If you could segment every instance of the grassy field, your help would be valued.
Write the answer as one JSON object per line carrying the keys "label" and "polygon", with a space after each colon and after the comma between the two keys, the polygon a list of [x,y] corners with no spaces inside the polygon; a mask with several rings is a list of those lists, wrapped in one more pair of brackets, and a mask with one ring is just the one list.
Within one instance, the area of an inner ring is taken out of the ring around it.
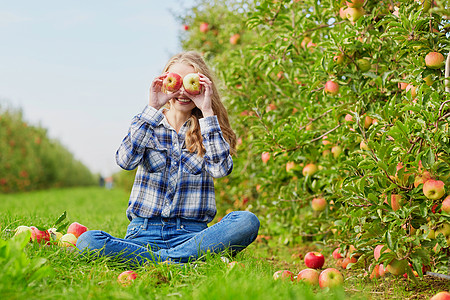
{"label": "grassy field", "polygon": [[122,286],[117,281],[117,276],[128,267],[104,259],[91,261],[56,245],[44,246],[33,244],[14,242],[11,238],[14,229],[19,225],[50,227],[60,214],[67,210],[67,221],[72,222],[76,221],[87,226],[91,229],[101,229],[120,237],[124,236],[128,222],[125,216],[128,194],[120,189],[109,190],[93,187],[41,191],[31,193],[0,195],[0,226],[1,230],[0,259],[0,266],[4,271],[0,273],[0,299],[108,299],[290,299],[427,299],[447,283],[424,278],[418,286],[411,287],[404,278],[386,277],[376,282],[367,281],[360,272],[343,271],[346,280],[343,288],[335,290],[321,289],[317,287],[310,287],[301,283],[286,282],[273,280],[272,276],[275,271],[281,269],[288,269],[295,273],[305,268],[298,254],[313,249],[323,250],[327,256],[326,267],[334,267],[330,254],[318,245],[303,245],[295,247],[278,246],[278,242],[274,239],[268,243],[256,242],[233,259],[240,263],[231,269],[219,256],[207,256],[205,260],[184,266],[164,265],[148,265],[135,269],[139,276],[131,286]]}

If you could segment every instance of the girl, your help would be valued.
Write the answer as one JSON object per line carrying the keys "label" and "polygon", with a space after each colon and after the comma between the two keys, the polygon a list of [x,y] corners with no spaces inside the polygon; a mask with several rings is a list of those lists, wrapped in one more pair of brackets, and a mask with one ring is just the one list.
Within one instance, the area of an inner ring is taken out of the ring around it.
{"label": "girl", "polygon": [[[236,137],[229,124],[227,112],[221,101],[210,71],[200,54],[191,51],[178,54],[171,58],[164,69],[164,73],[153,80],[150,89],[149,103],[142,112],[134,117],[128,133],[116,153],[116,160],[119,166],[127,170],[138,168],[129,201],[127,216],[130,222],[124,239],[114,237],[105,232],[97,230],[89,231],[80,236],[77,242],[77,248],[81,251],[96,251],[101,255],[116,256],[120,259],[139,264],[149,261],[156,262],[170,261],[184,263],[197,259],[207,251],[214,253],[229,250],[234,253],[242,250],[254,241],[259,229],[259,219],[253,214],[246,211],[238,211],[227,214],[221,221],[210,227],[206,225],[215,217],[216,209],[213,179],[226,176],[231,173],[233,166],[231,154],[235,153]],[[201,93],[197,95],[188,94],[183,87],[172,93],[164,92],[163,81],[169,72],[178,73],[182,78],[191,73],[198,73],[200,79]]]}

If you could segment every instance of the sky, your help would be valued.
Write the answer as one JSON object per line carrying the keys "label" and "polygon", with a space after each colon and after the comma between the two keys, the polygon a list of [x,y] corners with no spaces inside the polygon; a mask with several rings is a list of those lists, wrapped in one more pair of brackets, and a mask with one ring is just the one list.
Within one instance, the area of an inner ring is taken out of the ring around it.
{"label": "sky", "polygon": [[127,131],[133,116],[140,112],[148,102],[148,89],[153,78],[160,74],[165,64],[172,55],[181,51],[180,36],[183,32],[182,26],[174,15],[188,9],[193,1],[121,0],[110,1],[104,0],[42,0],[0,0],[0,109],[10,108],[22,110],[25,119],[29,124],[46,128],[50,138],[59,140],[71,153],[94,173],[108,176],[120,170],[115,161],[115,153]]}

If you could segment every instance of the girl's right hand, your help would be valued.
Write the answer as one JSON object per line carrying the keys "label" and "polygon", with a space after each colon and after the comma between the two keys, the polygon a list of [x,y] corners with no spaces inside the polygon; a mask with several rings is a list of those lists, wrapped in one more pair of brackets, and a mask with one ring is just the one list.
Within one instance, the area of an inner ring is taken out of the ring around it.
{"label": "girl's right hand", "polygon": [[178,97],[181,93],[181,89],[173,93],[168,94],[162,91],[163,81],[167,75],[167,72],[155,78],[151,84],[150,89],[149,102],[149,106],[151,106],[158,110],[166,104],[170,99]]}

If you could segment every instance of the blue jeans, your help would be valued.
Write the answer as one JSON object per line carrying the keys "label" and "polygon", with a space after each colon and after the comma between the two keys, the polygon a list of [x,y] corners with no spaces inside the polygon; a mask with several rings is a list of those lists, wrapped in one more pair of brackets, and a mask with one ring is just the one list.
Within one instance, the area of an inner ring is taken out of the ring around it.
{"label": "blue jeans", "polygon": [[98,255],[113,256],[123,262],[140,265],[146,262],[161,262],[168,261],[180,263],[184,263],[196,260],[208,251],[212,253],[218,253],[228,249],[234,253],[241,251],[253,242],[257,236],[260,224],[258,219],[253,213],[245,211],[236,211],[228,214],[219,222],[209,227],[205,222],[201,222],[177,218],[134,218],[128,226],[126,235],[124,239],[114,237],[103,231],[97,230],[87,231],[79,237],[76,245],[81,253],[93,252]]}

